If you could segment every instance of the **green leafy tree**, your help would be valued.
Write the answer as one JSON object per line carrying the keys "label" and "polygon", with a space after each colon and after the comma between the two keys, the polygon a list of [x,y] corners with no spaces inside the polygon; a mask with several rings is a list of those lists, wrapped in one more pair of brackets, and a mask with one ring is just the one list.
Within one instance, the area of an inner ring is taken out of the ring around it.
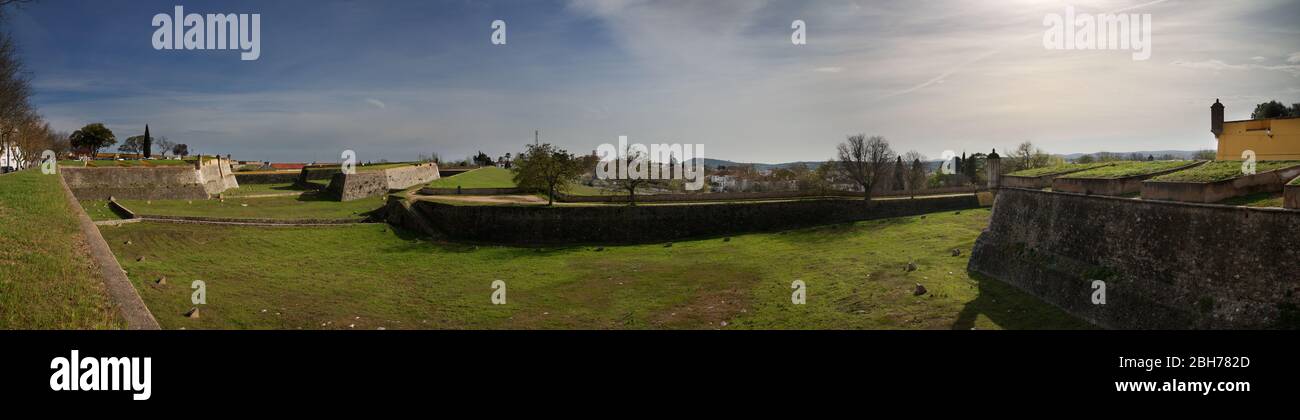
{"label": "green leafy tree", "polygon": [[1291,111],[1285,105],[1280,102],[1275,100],[1258,104],[1251,115],[1251,119],[1262,119],[1279,118],[1291,116]]}
{"label": "green leafy tree", "polygon": [[172,151],[173,155],[178,156],[182,159],[189,154],[189,149],[187,144],[173,144]]}
{"label": "green leafy tree", "polygon": [[118,142],[115,137],[112,131],[107,128],[101,123],[91,123],[72,133],[70,140],[73,147],[88,150],[92,157],[96,156],[99,150],[105,148],[110,147]]}
{"label": "green leafy tree", "polygon": [[524,153],[514,159],[511,169],[515,183],[522,188],[534,188],[546,191],[548,196],[548,205],[553,205],[556,193],[565,191],[586,169],[583,164],[583,160],[564,150],[558,148],[548,143],[538,145],[529,145]]}
{"label": "green leafy tree", "polygon": [[126,153],[140,153],[143,149],[145,136],[141,135],[142,136],[133,136],[128,138],[121,143],[118,148],[119,152]]}

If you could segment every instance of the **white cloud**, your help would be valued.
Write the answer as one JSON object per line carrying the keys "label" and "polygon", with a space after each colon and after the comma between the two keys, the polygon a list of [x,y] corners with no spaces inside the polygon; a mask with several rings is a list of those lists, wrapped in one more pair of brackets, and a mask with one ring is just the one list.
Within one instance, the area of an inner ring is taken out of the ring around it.
{"label": "white cloud", "polygon": [[1289,63],[1300,63],[1300,52],[1294,52],[1288,57],[1286,61]]}
{"label": "white cloud", "polygon": [[828,67],[819,67],[813,70],[816,72],[827,73],[839,73],[845,70],[845,67],[835,66],[830,66]]}
{"label": "white cloud", "polygon": [[1295,75],[1300,75],[1300,65],[1272,65],[1250,64],[1233,64],[1227,63],[1221,60],[1211,59],[1212,60],[1192,61],[1173,61],[1173,65],[1189,68],[1217,71],[1236,71],[1255,70],[1278,71],[1289,73]]}
{"label": "white cloud", "polygon": [[365,101],[369,104],[377,108],[382,109],[386,109],[386,104],[383,102],[377,99],[371,98],[367,98]]}

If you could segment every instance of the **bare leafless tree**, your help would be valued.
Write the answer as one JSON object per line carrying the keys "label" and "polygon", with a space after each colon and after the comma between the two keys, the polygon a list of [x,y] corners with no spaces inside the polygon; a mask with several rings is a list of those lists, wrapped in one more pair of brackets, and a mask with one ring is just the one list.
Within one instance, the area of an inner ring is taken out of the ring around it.
{"label": "bare leafless tree", "polygon": [[18,131],[13,133],[13,142],[18,152],[17,156],[23,169],[38,164],[43,152],[52,149],[52,127],[38,115],[30,114],[21,120],[17,126]]}
{"label": "bare leafless tree", "polygon": [[4,33],[0,31],[0,154],[12,156],[16,141],[15,132],[21,122],[30,112],[28,98],[30,94],[30,86],[18,57],[16,47],[11,38]]}
{"label": "bare leafless tree", "polygon": [[925,168],[927,157],[919,152],[913,150],[904,154],[902,159],[907,168],[906,176],[907,178],[907,187],[911,197],[914,198],[917,191],[921,189],[925,186],[926,178],[926,168]]}
{"label": "bare leafless tree", "polygon": [[838,160],[844,174],[864,189],[864,200],[869,200],[871,196],[873,187],[886,175],[891,166],[891,162],[894,158],[894,153],[885,137],[877,136],[867,137],[863,134],[849,136],[845,142],[838,145]]}
{"label": "bare leafless tree", "polygon": [[3,18],[5,15],[7,6],[18,6],[22,4],[29,3],[33,2],[35,0],[0,0],[0,18]]}
{"label": "bare leafless tree", "polygon": [[629,196],[629,205],[634,206],[636,205],[635,199],[637,190],[645,187],[653,181],[646,178],[630,176],[633,169],[639,165],[651,165],[648,153],[644,153],[640,150],[628,145],[623,154],[620,158],[628,169],[628,176],[612,179],[613,183],[623,190],[628,192]]}

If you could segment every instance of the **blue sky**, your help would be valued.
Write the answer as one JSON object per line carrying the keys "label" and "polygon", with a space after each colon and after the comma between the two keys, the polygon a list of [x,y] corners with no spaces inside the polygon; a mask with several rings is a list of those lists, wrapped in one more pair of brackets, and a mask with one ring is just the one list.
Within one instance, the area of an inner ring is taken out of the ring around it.
{"label": "blue sky", "polygon": [[[1081,12],[1098,13],[1138,6],[1127,13],[1151,13],[1154,24],[1151,60],[1133,61],[1128,51],[1059,51],[1042,47],[1044,13],[1063,13],[1067,2],[1026,0],[982,1],[460,1],[40,1],[13,12],[1,27],[17,39],[36,91],[35,105],[59,129],[71,131],[89,122],[104,122],[123,139],[144,128],[205,153],[232,153],[236,158],[283,161],[332,161],[345,149],[355,150],[361,160],[409,159],[432,152],[457,160],[479,150],[495,155],[519,151],[539,128],[544,140],[581,153],[626,134],[634,142],[701,143],[710,158],[768,162],[827,159],[845,135],[861,132],[886,136],[899,152],[915,149],[935,159],[945,150],[987,151],[1029,140],[1054,153],[1212,148],[1207,106],[1222,97],[1231,119],[1246,118],[1254,104],[1269,99],[1300,101],[1300,1],[1071,1]],[[153,15],[170,12],[179,3],[190,13],[261,13],[261,58],[242,62],[235,51],[157,51],[151,45]],[[790,45],[790,22],[807,21],[808,45]],[[492,46],[490,23],[498,18],[507,22],[507,45]]]}

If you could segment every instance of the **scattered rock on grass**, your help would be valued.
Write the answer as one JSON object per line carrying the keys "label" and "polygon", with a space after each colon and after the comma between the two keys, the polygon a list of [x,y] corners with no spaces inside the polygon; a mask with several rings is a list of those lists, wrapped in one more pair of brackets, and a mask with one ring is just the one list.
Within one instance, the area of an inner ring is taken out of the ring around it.
{"label": "scattered rock on grass", "polygon": [[918,296],[923,295],[927,293],[927,290],[922,284],[918,283],[915,286],[915,287],[913,292],[914,296]]}
{"label": "scattered rock on grass", "polygon": [[165,276],[161,276],[154,282],[158,285],[166,285],[166,278]]}
{"label": "scattered rock on grass", "polygon": [[951,251],[951,255],[955,257],[956,256],[960,256],[961,254],[961,250],[959,249],[952,249]]}
{"label": "scattered rock on grass", "polygon": [[917,267],[913,262],[909,261],[906,266],[905,271],[905,272],[909,272],[916,271]]}
{"label": "scattered rock on grass", "polygon": [[143,262],[145,260],[145,256],[141,256],[136,259],[136,262]]}
{"label": "scattered rock on grass", "polygon": [[200,313],[198,308],[196,307],[192,307],[191,309],[184,314],[187,318],[196,319],[196,318],[200,318]]}

